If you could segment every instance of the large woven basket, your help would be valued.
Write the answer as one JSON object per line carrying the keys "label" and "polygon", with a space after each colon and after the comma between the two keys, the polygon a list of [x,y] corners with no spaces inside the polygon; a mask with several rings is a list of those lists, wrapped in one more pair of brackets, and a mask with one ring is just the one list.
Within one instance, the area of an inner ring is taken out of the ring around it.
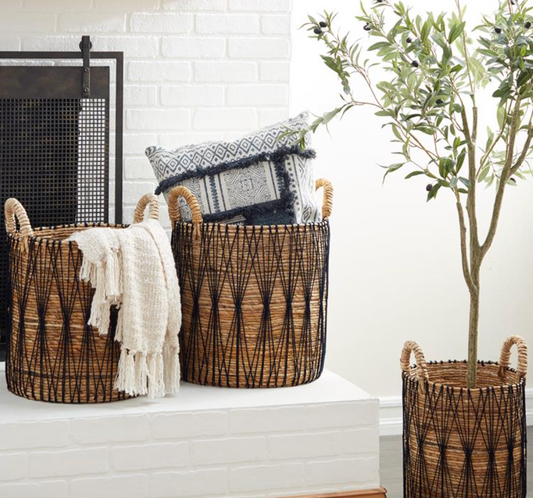
{"label": "large woven basket", "polygon": [[[466,362],[426,362],[419,346],[413,342],[406,343],[402,353],[404,430],[403,434],[404,456],[404,498],[526,498],[526,438],[525,383],[527,368],[527,348],[523,339],[513,335],[504,344],[499,363],[479,362],[477,389],[464,388],[467,368]],[[513,345],[518,346],[518,366],[516,370],[509,367],[510,351]],[[410,368],[409,359],[413,352],[418,364]]]}
{"label": "large woven basket", "polygon": [[[203,222],[199,205],[193,194],[185,187],[177,187],[169,194],[169,211],[173,226],[172,243],[181,288],[183,321],[180,338],[182,377],[185,381],[205,385],[240,388],[253,388],[295,386],[315,381],[322,372],[324,363],[327,321],[328,271],[330,232],[328,218],[331,212],[333,191],[330,182],[319,180],[316,188],[324,187],[323,222],[297,225],[246,226]],[[192,211],[192,223],[180,222],[178,200],[181,196]]]}
{"label": "large woven basket", "polygon": [[[108,336],[100,336],[97,330],[87,324],[91,311],[91,305],[94,292],[90,285],[78,280],[83,257],[76,244],[65,240],[75,232],[95,226],[105,226],[121,229],[124,225],[83,224],[33,229],[23,206],[16,199],[7,199],[5,206],[5,215],[10,257],[10,331],[7,350],[6,375],[8,389],[16,395],[35,400],[65,403],[95,403],[121,400],[129,397],[113,388],[120,354],[120,347],[114,340],[116,324],[116,309],[113,318]],[[157,198],[149,193],[140,200],[135,211],[135,222],[141,222],[146,205],[150,204],[150,217],[157,220],[159,215]]]}

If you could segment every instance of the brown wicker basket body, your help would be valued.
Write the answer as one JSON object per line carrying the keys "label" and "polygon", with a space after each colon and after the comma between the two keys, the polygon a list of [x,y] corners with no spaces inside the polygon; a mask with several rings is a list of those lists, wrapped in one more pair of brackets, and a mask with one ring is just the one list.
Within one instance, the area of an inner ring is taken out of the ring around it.
{"label": "brown wicker basket body", "polygon": [[[513,335],[505,342],[500,363],[478,362],[478,381],[476,389],[466,389],[465,384],[467,363],[454,361],[426,363],[420,347],[414,342],[407,342],[402,353],[404,427],[403,434],[404,456],[404,498],[526,498],[526,441],[525,378],[527,367],[527,350],[523,339]],[[519,347],[519,365],[516,371],[509,367],[510,347],[515,344]],[[410,352],[415,352],[417,366],[409,367]]]}
{"label": "brown wicker basket body", "polygon": [[[76,243],[64,240],[75,232],[95,226],[107,226],[119,229],[125,226],[86,224],[33,229],[21,204],[14,199],[9,199],[5,204],[6,223],[10,255],[10,328],[6,364],[6,377],[8,389],[16,395],[35,400],[64,403],[93,403],[117,401],[129,397],[113,388],[120,354],[120,346],[114,339],[116,324],[116,312],[112,318],[108,336],[100,336],[97,330],[87,324],[91,311],[92,298],[95,292],[90,285],[79,280],[82,257]],[[151,218],[158,217],[158,201],[154,196],[148,195],[140,200],[135,215],[135,221],[142,220],[144,209],[149,202]],[[21,227],[17,231],[17,221]]]}
{"label": "brown wicker basket body", "polygon": [[[183,322],[180,337],[182,378],[186,381],[204,385],[241,388],[260,388],[294,386],[315,381],[323,371],[326,338],[329,244],[329,224],[327,220],[331,212],[332,188],[328,181],[318,181],[317,187],[324,187],[323,222],[304,225],[289,225],[245,226],[202,222],[200,208],[193,194],[184,187],[176,187],[169,195],[169,211],[173,226],[172,244],[181,288]],[[179,222],[178,197],[183,197],[191,209],[192,223]]]}

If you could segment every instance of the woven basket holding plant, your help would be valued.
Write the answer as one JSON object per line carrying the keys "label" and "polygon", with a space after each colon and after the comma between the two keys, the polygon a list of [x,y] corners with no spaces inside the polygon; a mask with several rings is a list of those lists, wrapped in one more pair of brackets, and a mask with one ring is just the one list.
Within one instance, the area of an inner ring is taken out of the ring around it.
{"label": "woven basket holding plant", "polygon": [[[402,359],[404,390],[404,496],[416,498],[476,497],[521,498],[526,497],[526,439],[525,410],[526,346],[522,338],[512,337],[505,344],[500,365],[478,361],[478,337],[482,265],[495,239],[506,191],[526,177],[533,152],[533,3],[527,0],[502,1],[494,15],[483,17],[472,36],[468,34],[465,12],[460,0],[455,0],[456,8],[449,13],[416,15],[400,1],[377,0],[357,18],[358,26],[373,39],[367,48],[364,41],[352,41],[350,34],[339,32],[335,15],[327,12],[317,18],[310,16],[306,26],[311,36],[326,48],[322,60],[340,78],[342,99],[338,107],[315,120],[306,130],[293,130],[293,134],[304,143],[306,134],[359,106],[372,107],[391,133],[399,161],[386,167],[385,176],[406,170],[406,179],[426,179],[427,201],[446,197],[456,213],[459,227],[462,271],[470,296],[468,360],[426,364],[418,345],[407,342]],[[496,188],[487,230],[483,233],[478,222],[482,204],[478,202],[478,186],[481,182]],[[519,364],[517,372],[509,368],[509,352],[511,344],[518,344]],[[494,125],[486,128],[478,109],[489,111],[491,104],[494,112]],[[418,366],[410,370],[408,366],[410,349],[416,353]],[[375,83],[375,65],[390,76]]]}

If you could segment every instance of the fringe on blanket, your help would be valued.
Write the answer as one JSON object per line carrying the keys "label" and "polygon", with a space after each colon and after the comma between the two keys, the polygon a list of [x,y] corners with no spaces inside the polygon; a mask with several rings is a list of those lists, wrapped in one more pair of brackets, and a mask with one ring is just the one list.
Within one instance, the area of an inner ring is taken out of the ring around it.
{"label": "fringe on blanket", "polygon": [[146,395],[151,399],[165,396],[165,394],[174,395],[178,393],[180,377],[179,360],[179,352],[177,347],[172,347],[166,344],[162,353],[147,354],[128,350],[122,347],[118,368],[118,374],[115,383],[115,388],[132,396],[141,395]]}
{"label": "fringe on blanket", "polygon": [[111,306],[118,305],[119,297],[122,293],[122,286],[120,264],[118,250],[113,250],[103,265],[95,265],[84,257],[80,272],[80,278],[82,281],[89,282],[96,291],[92,302],[91,313],[88,324],[97,328],[100,335],[107,335],[109,330],[110,322],[110,312]]}

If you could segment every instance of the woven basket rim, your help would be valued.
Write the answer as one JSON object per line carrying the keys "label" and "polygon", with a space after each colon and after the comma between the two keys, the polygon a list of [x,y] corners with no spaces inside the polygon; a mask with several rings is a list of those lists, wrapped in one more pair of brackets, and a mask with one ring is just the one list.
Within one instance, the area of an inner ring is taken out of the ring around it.
{"label": "woven basket rim", "polygon": [[[320,228],[329,226],[329,219],[318,222],[315,222],[287,224],[275,224],[253,225],[248,225],[234,224],[219,222],[203,222],[198,225],[203,226],[207,225],[212,226],[221,226],[225,227],[231,231],[236,231],[259,230],[264,231],[269,228],[269,231],[275,231],[271,228],[280,229],[292,229],[296,228],[301,229],[315,228]],[[195,224],[191,222],[178,221],[173,223],[173,228],[179,225],[182,226],[187,226],[194,228]]]}
{"label": "woven basket rim", "polygon": [[65,240],[55,239],[50,236],[43,235],[39,235],[39,232],[48,231],[58,231],[76,228],[126,228],[130,225],[125,224],[121,224],[100,222],[96,223],[88,222],[83,223],[69,224],[56,225],[48,227],[41,227],[33,228],[34,233],[30,236],[24,237],[20,232],[8,233],[7,236],[16,239],[26,239],[30,241],[52,243],[58,245],[67,245],[75,244],[75,242]]}
{"label": "woven basket rim", "polygon": [[[473,388],[454,386],[441,382],[429,380],[424,380],[423,384],[427,386],[431,386],[438,389],[445,388],[453,391],[473,393],[484,393],[498,389],[519,388],[525,386],[526,380],[523,376],[519,381],[519,382],[507,383],[478,388]],[[409,372],[402,371],[402,375],[408,380],[412,382],[420,383],[420,380],[415,373],[417,370],[417,365],[411,365]],[[468,364],[467,360],[450,360],[444,361],[433,360],[431,361],[427,361],[427,366],[450,364]],[[478,360],[477,364],[483,367],[488,366],[499,366],[499,362],[491,361]],[[506,371],[517,374],[517,370],[511,367],[506,367]]]}

